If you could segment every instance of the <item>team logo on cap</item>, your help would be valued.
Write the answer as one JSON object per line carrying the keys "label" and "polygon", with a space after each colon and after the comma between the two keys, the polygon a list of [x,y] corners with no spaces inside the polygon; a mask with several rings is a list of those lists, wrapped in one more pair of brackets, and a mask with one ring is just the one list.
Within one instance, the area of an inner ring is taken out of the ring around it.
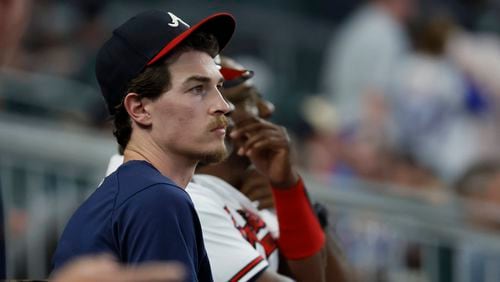
{"label": "team logo on cap", "polygon": [[181,19],[172,13],[171,12],[167,12],[171,18],[172,20],[172,22],[167,24],[172,27],[178,27],[179,25],[179,23],[181,23],[188,27],[190,26]]}

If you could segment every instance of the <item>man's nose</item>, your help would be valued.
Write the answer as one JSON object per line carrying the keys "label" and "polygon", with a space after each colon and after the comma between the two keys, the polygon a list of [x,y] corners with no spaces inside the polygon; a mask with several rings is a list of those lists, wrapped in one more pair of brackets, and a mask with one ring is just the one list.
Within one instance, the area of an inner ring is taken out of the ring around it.
{"label": "man's nose", "polygon": [[217,95],[215,107],[215,111],[214,112],[220,113],[226,115],[233,111],[235,108],[234,104],[226,100],[220,92],[221,91],[217,90]]}

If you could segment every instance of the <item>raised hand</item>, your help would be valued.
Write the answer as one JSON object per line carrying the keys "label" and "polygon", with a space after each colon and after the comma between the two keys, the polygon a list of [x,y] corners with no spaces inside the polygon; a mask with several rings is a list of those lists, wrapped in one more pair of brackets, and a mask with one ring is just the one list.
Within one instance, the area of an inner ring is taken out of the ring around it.
{"label": "raised hand", "polygon": [[238,146],[238,155],[247,156],[252,162],[257,170],[268,178],[271,183],[274,187],[288,187],[294,185],[298,179],[298,175],[292,165],[290,147],[290,139],[284,127],[276,125],[263,119],[257,117],[253,117],[244,121],[244,123],[237,124],[235,129],[231,132],[230,136]]}

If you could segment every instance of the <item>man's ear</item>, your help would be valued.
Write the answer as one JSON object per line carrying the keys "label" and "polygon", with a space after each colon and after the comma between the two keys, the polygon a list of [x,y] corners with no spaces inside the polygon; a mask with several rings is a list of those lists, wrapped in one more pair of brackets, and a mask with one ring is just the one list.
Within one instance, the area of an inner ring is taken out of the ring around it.
{"label": "man's ear", "polygon": [[140,125],[145,126],[151,126],[151,116],[148,110],[147,104],[149,104],[150,100],[142,97],[136,93],[128,93],[124,99],[124,106],[130,117],[134,121]]}

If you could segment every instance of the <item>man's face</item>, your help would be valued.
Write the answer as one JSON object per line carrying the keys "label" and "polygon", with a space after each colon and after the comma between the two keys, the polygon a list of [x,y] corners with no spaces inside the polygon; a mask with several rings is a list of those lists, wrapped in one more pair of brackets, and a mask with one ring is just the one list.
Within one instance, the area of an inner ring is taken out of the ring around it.
{"label": "man's face", "polygon": [[227,153],[224,143],[226,132],[227,121],[224,115],[230,111],[230,107],[219,92],[223,80],[218,68],[213,59],[208,54],[197,51],[189,51],[182,54],[169,68],[171,76],[171,88],[149,105],[152,120],[151,133],[153,138],[166,154],[173,156],[187,157],[194,160],[206,162],[214,162],[222,160]]}

